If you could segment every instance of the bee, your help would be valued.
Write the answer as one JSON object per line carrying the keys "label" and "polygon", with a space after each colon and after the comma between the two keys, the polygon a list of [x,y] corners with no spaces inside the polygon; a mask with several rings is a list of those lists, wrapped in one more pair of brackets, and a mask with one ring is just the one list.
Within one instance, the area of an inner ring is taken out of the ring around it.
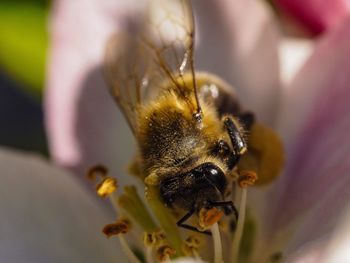
{"label": "bee", "polygon": [[174,0],[160,1],[152,0],[150,10],[156,10],[141,23],[131,24],[127,33],[121,33],[112,37],[108,44],[105,61],[105,72],[109,85],[111,94],[124,115],[137,142],[138,148],[137,160],[135,162],[139,175],[148,187],[157,187],[160,198],[168,208],[183,209],[186,213],[178,220],[177,226],[198,232],[198,227],[185,223],[193,214],[198,214],[203,209],[219,208],[227,215],[233,213],[237,216],[237,211],[232,201],[227,199],[234,179],[234,172],[240,159],[247,151],[246,132],[254,122],[253,114],[242,110],[229,84],[212,74],[196,71],[194,62],[195,36],[194,20],[190,3],[186,0]]}

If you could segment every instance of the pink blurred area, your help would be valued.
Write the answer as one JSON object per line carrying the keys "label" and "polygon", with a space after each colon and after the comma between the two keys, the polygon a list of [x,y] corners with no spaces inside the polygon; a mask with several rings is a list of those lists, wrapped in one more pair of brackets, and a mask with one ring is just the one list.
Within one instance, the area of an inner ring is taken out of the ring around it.
{"label": "pink blurred area", "polygon": [[282,12],[282,14],[288,16],[291,21],[303,27],[307,31],[313,35],[317,35],[322,33],[328,30],[339,23],[341,21],[349,14],[350,10],[350,0],[275,0],[274,2],[277,6]]}

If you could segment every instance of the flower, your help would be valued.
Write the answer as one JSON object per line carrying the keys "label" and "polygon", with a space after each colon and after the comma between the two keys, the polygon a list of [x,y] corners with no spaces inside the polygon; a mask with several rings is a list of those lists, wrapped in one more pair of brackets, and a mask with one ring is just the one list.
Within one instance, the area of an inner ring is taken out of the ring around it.
{"label": "flower", "polygon": [[288,0],[277,0],[273,1],[281,10],[284,13],[294,18],[294,23],[301,25],[308,31],[313,34],[320,34],[327,30],[331,30],[335,26],[341,22],[349,14],[350,8],[349,2],[345,0],[328,1],[306,0],[308,1]]}
{"label": "flower", "polygon": [[[207,1],[195,6],[199,28],[199,44],[196,52],[198,68],[217,73],[235,86],[244,106],[256,113],[259,120],[277,128],[282,136],[287,152],[287,166],[284,175],[268,189],[252,188],[248,204],[258,231],[254,239],[255,246],[250,255],[252,260],[273,257],[277,259],[281,255],[292,261],[298,257],[296,253],[301,250],[304,256],[311,251],[306,244],[319,241],[322,246],[315,246],[317,253],[331,241],[329,237],[346,209],[350,197],[347,190],[349,181],[346,175],[349,164],[349,153],[347,148],[348,106],[346,99],[349,78],[346,71],[349,39],[348,28],[349,20],[345,19],[317,41],[310,56],[287,85],[283,86],[279,78],[283,65],[279,65],[278,50],[282,36],[278,33],[275,20],[262,2],[244,1],[223,1],[219,3]],[[99,69],[106,40],[111,32],[122,29],[125,16],[130,15],[133,6],[126,7],[124,2],[107,2],[83,1],[79,4],[61,0],[55,4],[54,13],[52,57],[46,104],[47,112],[47,125],[54,159],[60,164],[80,172],[93,164],[103,162],[115,174],[124,174],[120,169],[128,154],[122,153],[116,149],[128,150],[130,144],[124,137],[125,130],[111,99],[104,89]],[[84,5],[84,14],[77,19],[77,8]],[[126,177],[118,176],[125,182]]]}

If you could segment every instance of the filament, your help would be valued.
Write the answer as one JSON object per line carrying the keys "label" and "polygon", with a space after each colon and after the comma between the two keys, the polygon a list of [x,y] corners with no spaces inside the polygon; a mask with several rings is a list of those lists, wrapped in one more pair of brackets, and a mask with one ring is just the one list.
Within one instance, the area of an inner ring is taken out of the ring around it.
{"label": "filament", "polygon": [[128,259],[130,263],[142,263],[136,256],[130,248],[123,235],[118,235],[119,240],[122,248]]}
{"label": "filament", "polygon": [[214,263],[223,263],[222,246],[220,232],[219,228],[218,223],[216,223],[212,225],[211,230],[213,238],[214,244]]}
{"label": "filament", "polygon": [[168,256],[166,256],[165,260],[162,262],[171,263],[172,263],[171,258]]}
{"label": "filament", "polygon": [[117,202],[117,197],[116,193],[112,193],[109,197],[109,200],[113,208],[117,215],[119,214]]}
{"label": "filament", "polygon": [[242,189],[241,187],[241,196],[239,210],[239,215],[237,223],[237,227],[235,232],[234,237],[232,244],[232,250],[231,248],[232,253],[231,257],[232,259],[232,263],[236,263],[238,262],[239,252],[240,245],[243,233],[246,209],[247,192],[247,188],[243,187]]}
{"label": "filament", "polygon": [[203,261],[202,260],[199,254],[196,250],[193,250],[192,252],[195,259],[199,261]]}
{"label": "filament", "polygon": [[149,263],[153,263],[152,251],[152,247],[151,246],[147,246],[146,249],[146,262]]}

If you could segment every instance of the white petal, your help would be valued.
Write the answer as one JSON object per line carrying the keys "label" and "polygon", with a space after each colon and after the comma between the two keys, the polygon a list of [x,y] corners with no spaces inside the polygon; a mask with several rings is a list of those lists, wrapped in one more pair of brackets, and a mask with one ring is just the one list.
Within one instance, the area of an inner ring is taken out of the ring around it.
{"label": "white petal", "polygon": [[123,256],[114,240],[107,240],[101,232],[102,227],[113,220],[112,215],[107,214],[85,190],[76,181],[72,175],[62,170],[52,166],[42,158],[35,155],[16,152],[10,150],[0,149],[0,209],[1,213],[0,222],[0,252],[1,262],[13,263],[38,262],[118,262]]}
{"label": "white petal", "polygon": [[323,263],[327,263],[350,262],[350,209],[349,208],[343,217],[339,220],[337,229],[335,230],[329,243],[326,250],[323,251]]}
{"label": "white petal", "polygon": [[260,120],[267,122],[272,123],[276,113],[275,109],[279,99],[280,84],[279,79],[279,69],[278,52],[279,36],[277,27],[271,11],[266,4],[260,1],[249,0],[243,1],[239,0],[205,1],[193,1],[198,22],[198,48],[196,51],[196,64],[198,68],[218,74],[237,88],[239,97],[246,108],[252,110],[256,113]]}
{"label": "white petal", "polygon": [[107,39],[112,32],[116,32],[122,28],[125,17],[131,14],[131,10],[138,12],[135,3],[140,1],[120,1],[78,0],[74,1],[66,0],[59,0],[54,3],[52,14],[51,39],[51,54],[49,66],[49,73],[45,101],[45,109],[46,125],[51,155],[56,162],[65,167],[73,168],[77,173],[82,174],[90,167],[98,163],[106,165],[113,173],[121,178],[125,178],[123,174],[127,163],[133,151],[131,133],[127,127],[125,121],[108,92],[102,76],[101,65]]}
{"label": "white petal", "polygon": [[284,87],[290,87],[288,84],[294,79],[295,75],[300,69],[311,54],[313,50],[314,44],[316,42],[310,39],[296,38],[289,38],[285,37],[281,42],[279,49],[279,54],[281,70],[281,78]]}

